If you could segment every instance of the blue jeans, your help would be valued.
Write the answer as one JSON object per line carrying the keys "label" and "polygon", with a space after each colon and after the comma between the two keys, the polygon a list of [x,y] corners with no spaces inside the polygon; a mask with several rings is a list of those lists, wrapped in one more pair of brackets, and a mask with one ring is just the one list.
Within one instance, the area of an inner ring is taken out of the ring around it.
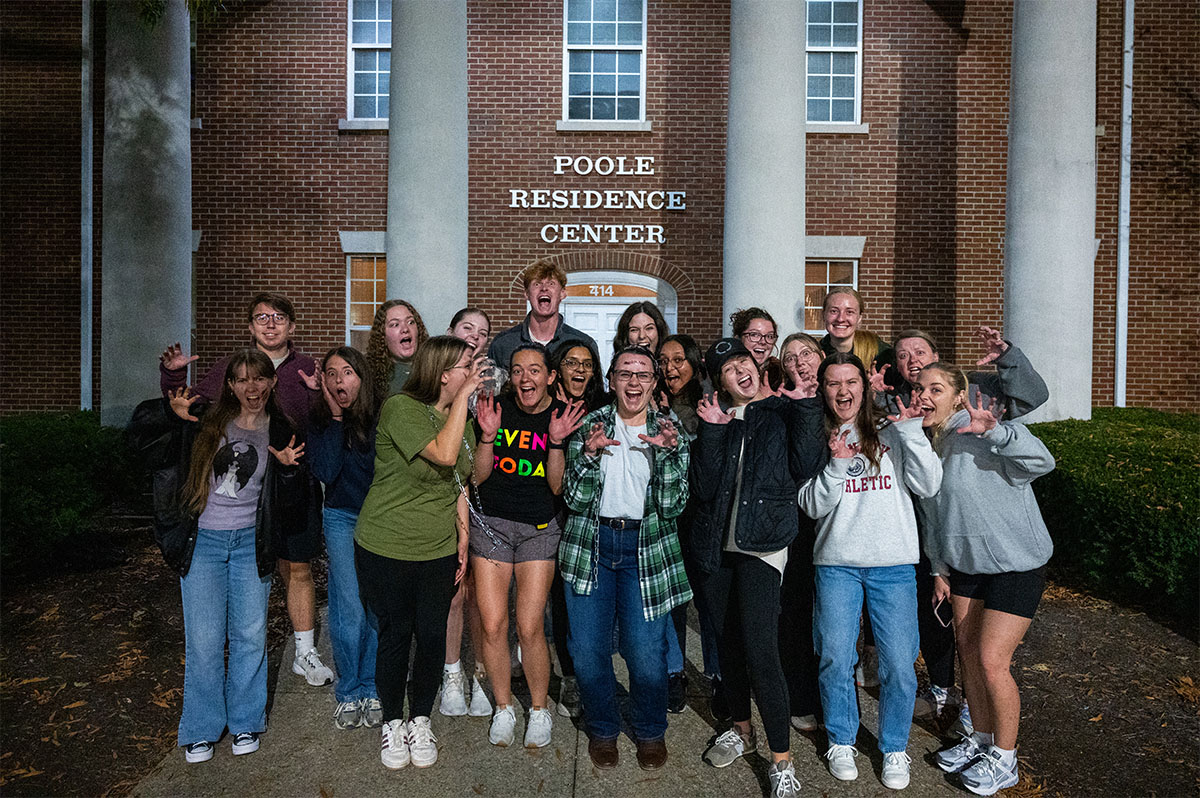
{"label": "blue jeans", "polygon": [[666,714],[668,693],[666,632],[669,626],[669,614],[652,621],[644,621],[637,566],[638,530],[616,530],[601,524],[598,529],[598,554],[596,582],[590,595],[580,595],[570,583],[563,586],[570,625],[568,640],[585,714],[585,729],[591,738],[606,740],[618,738],[621,722],[616,697],[616,683],[612,662],[613,621],[620,619],[620,652],[628,667],[632,730],[637,740],[658,740],[664,737],[667,724]]}
{"label": "blue jeans", "polygon": [[[267,692],[266,624],[271,575],[260,577],[257,569],[254,526],[236,530],[199,529],[189,571],[181,580],[186,656],[183,707],[178,733],[179,746],[201,741],[215,742],[227,727],[232,734],[265,731]],[[227,673],[224,653],[227,639],[229,651]]]}
{"label": "blue jeans", "polygon": [[914,663],[918,654],[918,633],[915,570],[912,564],[886,567],[864,568],[829,566],[815,566],[816,595],[814,641],[819,660],[819,684],[826,728],[830,744],[854,745],[859,725],[859,715],[853,670],[857,660],[856,647],[864,595],[878,650],[880,690],[878,739],[881,752],[888,753],[904,751],[907,745],[917,687]]}
{"label": "blue jeans", "polygon": [[346,510],[323,507],[323,522],[328,560],[328,587],[329,629],[338,678],[334,689],[337,702],[347,702],[376,697],[375,668],[378,643],[378,621],[367,609],[361,597],[354,557],[354,532],[358,514]]}

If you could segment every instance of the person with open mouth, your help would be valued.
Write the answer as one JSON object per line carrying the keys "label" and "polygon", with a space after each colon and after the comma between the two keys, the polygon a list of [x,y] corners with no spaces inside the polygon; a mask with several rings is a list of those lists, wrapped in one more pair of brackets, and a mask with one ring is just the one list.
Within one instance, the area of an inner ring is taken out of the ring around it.
{"label": "person with open mouth", "polygon": [[424,323],[419,313],[412,304],[402,299],[392,299],[384,302],[376,311],[368,340],[367,359],[372,371],[372,379],[378,402],[382,404],[386,399],[402,391],[411,373],[412,359],[418,349],[429,337]]}
{"label": "person with open mouth", "polygon": [[779,650],[780,590],[789,547],[800,528],[795,493],[799,484],[820,472],[825,459],[821,404],[815,397],[815,384],[806,392],[760,398],[760,366],[741,338],[721,338],[710,347],[704,359],[717,388],[716,396],[701,398],[698,404],[699,426],[693,451],[691,478],[698,505],[690,545],[704,584],[702,591],[716,633],[723,685],[733,726],[715,737],[703,756],[713,767],[726,767],[757,749],[751,721],[751,684],[773,758],[768,774],[773,796],[793,795],[800,789],[790,755],[789,698]]}
{"label": "person with open mouth", "polygon": [[866,302],[857,290],[849,286],[833,286],[823,299],[822,314],[827,334],[819,342],[825,357],[839,352],[855,354],[868,369],[872,388],[879,400],[885,390],[894,390],[900,383],[900,376],[897,372],[894,351],[877,335],[861,326],[866,314]]}
{"label": "person with open mouth", "polygon": [[653,302],[639,301],[629,305],[619,318],[613,343],[614,353],[631,345],[642,346],[657,355],[660,343],[669,335],[668,326],[660,310]]}
{"label": "person with open mouth", "polygon": [[1043,443],[1020,423],[1000,419],[998,401],[980,395],[970,400],[966,375],[937,361],[924,366],[913,389],[915,408],[940,457],[944,472],[939,493],[920,498],[927,524],[925,543],[934,584],[932,602],[950,601],[967,698],[972,709],[973,731],[958,744],[936,754],[933,761],[944,771],[957,774],[962,785],[975,794],[989,796],[1018,782],[1016,750],[1021,698],[1010,672],[1012,655],[1024,637],[1039,604],[1045,583],[1045,567],[1054,549],[1032,488],[1033,480],[1054,469],[1055,460]]}
{"label": "person with open mouth", "polygon": [[917,688],[914,666],[918,650],[915,566],[920,556],[914,507],[909,492],[925,499],[937,493],[942,477],[942,464],[922,430],[922,414],[916,406],[904,406],[879,429],[866,368],[854,354],[839,352],[827,358],[818,369],[818,382],[824,402],[830,460],[823,470],[799,489],[799,506],[818,523],[813,557],[816,587],[814,641],[819,660],[819,684],[829,746],[825,755],[831,774],[840,781],[858,778],[855,743],[859,727],[859,713],[853,672],[864,599],[878,645],[880,690],[878,744],[883,757],[882,784],[893,790],[908,786],[911,759],[906,752]]}
{"label": "person with open mouth", "polygon": [[733,336],[740,339],[751,355],[759,370],[760,399],[772,395],[779,390],[784,380],[785,375],[779,360],[773,355],[778,337],[776,322],[769,312],[761,308],[752,307],[735,311],[730,317]]}
{"label": "person with open mouth", "polygon": [[615,401],[589,414],[570,440],[563,492],[569,511],[558,554],[570,624],[570,646],[582,699],[590,759],[598,769],[615,768],[619,758],[617,739],[621,728],[612,659],[614,622],[619,617],[619,649],[629,669],[631,720],[639,766],[650,771],[666,764],[667,701],[666,633],[670,611],[692,598],[674,523],[687,504],[689,447],[670,415],[650,405],[657,377],[655,355],[643,347],[629,347],[615,355],[609,374]]}

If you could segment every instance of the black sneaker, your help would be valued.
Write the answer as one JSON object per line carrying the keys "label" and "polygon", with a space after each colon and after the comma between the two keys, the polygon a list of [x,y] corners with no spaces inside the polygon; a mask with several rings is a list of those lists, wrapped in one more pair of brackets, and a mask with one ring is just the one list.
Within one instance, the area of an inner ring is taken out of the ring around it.
{"label": "black sneaker", "polygon": [[685,674],[681,672],[669,674],[668,693],[668,712],[675,714],[682,713],[686,707],[686,693],[687,679]]}
{"label": "black sneaker", "polygon": [[710,711],[716,721],[729,721],[731,717],[731,712],[723,688],[722,681],[719,676],[712,679],[712,694],[709,705]]}
{"label": "black sneaker", "polygon": [[243,732],[235,735],[233,740],[232,751],[235,756],[239,756],[256,752],[259,748],[259,734],[255,732]]}
{"label": "black sneaker", "polygon": [[189,763],[198,763],[208,761],[213,758],[213,746],[211,742],[205,741],[200,741],[194,743],[188,744],[185,749],[185,761]]}

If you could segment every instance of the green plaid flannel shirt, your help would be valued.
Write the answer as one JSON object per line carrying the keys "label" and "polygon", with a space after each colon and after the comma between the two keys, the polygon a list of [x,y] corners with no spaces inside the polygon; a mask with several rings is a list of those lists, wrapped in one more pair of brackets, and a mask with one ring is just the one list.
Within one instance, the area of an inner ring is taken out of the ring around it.
{"label": "green plaid flannel shirt", "polygon": [[[672,450],[655,449],[651,477],[645,493],[643,521],[638,534],[638,574],[644,617],[648,622],[661,617],[693,597],[685,572],[681,550],[676,531],[676,519],[683,511],[689,496],[688,475],[689,453],[688,442],[681,430],[678,446]],[[589,595],[596,582],[598,517],[597,513],[603,489],[601,458],[586,456],[583,451],[584,438],[593,423],[602,423],[609,438],[615,435],[616,408],[611,404],[594,411],[584,419],[579,430],[569,441],[563,495],[570,512],[560,543],[558,557],[562,577],[578,594]],[[665,415],[649,408],[647,412],[647,436],[658,435],[659,418]]]}

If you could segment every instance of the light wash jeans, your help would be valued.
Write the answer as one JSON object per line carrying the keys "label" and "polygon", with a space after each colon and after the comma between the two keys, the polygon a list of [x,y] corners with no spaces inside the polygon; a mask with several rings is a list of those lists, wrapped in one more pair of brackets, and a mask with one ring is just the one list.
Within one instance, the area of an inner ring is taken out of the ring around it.
{"label": "light wash jeans", "polygon": [[864,595],[878,650],[880,690],[878,741],[883,753],[902,752],[907,746],[917,688],[914,663],[919,653],[915,571],[912,565],[864,568],[817,565],[815,569],[816,597],[814,628],[814,641],[819,660],[819,684],[826,728],[830,744],[854,745],[859,726],[859,713],[853,670],[857,660],[856,648]]}
{"label": "light wash jeans", "polygon": [[[181,578],[186,654],[183,707],[177,738],[180,746],[202,741],[215,742],[226,728],[233,734],[266,730],[267,674],[266,625],[271,576],[258,577],[254,526],[236,530],[199,530],[188,574]],[[226,639],[229,647],[228,672],[225,663]]]}
{"label": "light wash jeans", "polygon": [[358,515],[347,510],[323,507],[323,523],[328,559],[328,591],[329,627],[334,659],[338,675],[334,695],[339,703],[378,697],[375,682],[375,671],[378,642],[378,621],[367,609],[361,597],[354,556],[354,530]]}

